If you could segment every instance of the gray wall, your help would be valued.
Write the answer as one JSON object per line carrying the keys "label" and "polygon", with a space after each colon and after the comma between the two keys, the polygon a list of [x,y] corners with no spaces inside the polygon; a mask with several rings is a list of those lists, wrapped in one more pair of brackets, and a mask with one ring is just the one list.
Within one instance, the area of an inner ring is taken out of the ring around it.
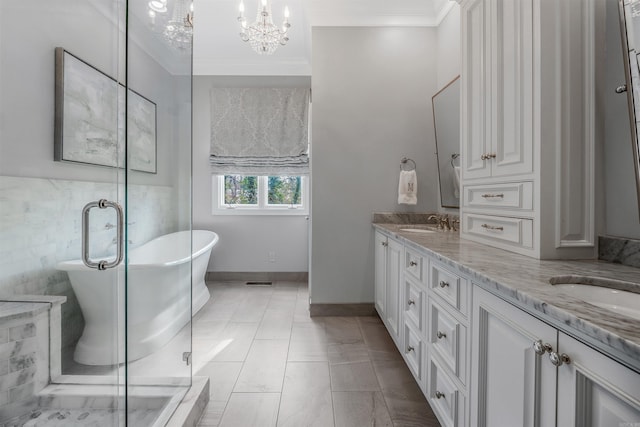
{"label": "gray wall", "polygon": [[605,108],[604,174],[605,178],[605,235],[640,239],[640,219],[637,200],[628,110],[626,98],[626,94],[619,95],[614,92],[615,88],[625,81],[624,73],[617,0],[607,0],[606,55],[606,85],[604,98]]}
{"label": "gray wall", "polygon": [[[308,221],[305,216],[218,215],[212,214],[212,176],[209,165],[210,129],[210,88],[215,87],[275,87],[282,86],[311,87],[310,77],[272,77],[196,76],[194,80],[193,145],[193,202],[194,228],[212,230],[220,236],[220,241],[214,249],[207,271],[229,272],[308,272]],[[268,252],[275,252],[275,262],[269,262]]]}
{"label": "gray wall", "polygon": [[461,32],[460,21],[460,7],[456,2],[437,28],[437,85],[439,90],[460,74],[461,51],[460,36]]}
{"label": "gray wall", "polygon": [[[316,27],[312,29],[313,99],[312,130],[312,235],[310,283],[312,303],[349,303],[372,302],[374,294],[373,277],[374,270],[372,213],[376,211],[436,211],[438,205],[437,184],[437,169],[431,106],[431,97],[437,87],[436,53],[437,37],[435,28]],[[405,156],[414,159],[418,165],[418,206],[397,205],[397,189],[400,159]]]}

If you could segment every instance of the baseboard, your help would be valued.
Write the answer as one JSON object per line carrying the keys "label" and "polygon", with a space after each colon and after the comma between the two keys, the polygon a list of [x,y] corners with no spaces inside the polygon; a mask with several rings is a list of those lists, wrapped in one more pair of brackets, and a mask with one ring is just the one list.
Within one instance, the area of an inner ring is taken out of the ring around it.
{"label": "baseboard", "polygon": [[207,272],[205,278],[208,281],[278,281],[301,282],[308,282],[308,272],[219,272],[215,271],[213,272]]}
{"label": "baseboard", "polygon": [[372,316],[376,314],[375,308],[373,303],[353,303],[349,304],[310,304],[310,317],[333,316]]}

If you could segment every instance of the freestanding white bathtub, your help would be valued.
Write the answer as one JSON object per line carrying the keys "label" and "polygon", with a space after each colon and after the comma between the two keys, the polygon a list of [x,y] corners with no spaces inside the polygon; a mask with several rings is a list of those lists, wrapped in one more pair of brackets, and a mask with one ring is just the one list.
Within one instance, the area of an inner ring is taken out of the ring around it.
{"label": "freestanding white bathtub", "polygon": [[192,315],[201,309],[210,296],[204,280],[212,248],[218,242],[218,235],[212,231],[194,230],[173,233],[158,237],[129,252],[126,275],[127,289],[125,296],[125,274],[124,265],[109,270],[101,271],[86,267],[81,260],[65,261],[56,267],[67,272],[85,320],[85,327],[74,353],[74,360],[85,365],[111,365],[124,362],[124,312],[122,308],[126,297],[127,316],[126,321],[127,360],[132,361],[153,353],[172,339],[187,323]]}

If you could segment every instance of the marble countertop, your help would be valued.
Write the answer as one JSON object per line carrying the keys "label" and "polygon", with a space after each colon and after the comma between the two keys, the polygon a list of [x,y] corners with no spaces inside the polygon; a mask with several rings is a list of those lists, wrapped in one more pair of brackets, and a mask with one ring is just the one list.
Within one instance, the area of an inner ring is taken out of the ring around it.
{"label": "marble countertop", "polygon": [[607,310],[569,296],[549,283],[550,277],[573,275],[593,276],[631,282],[640,283],[640,269],[596,260],[539,260],[459,238],[459,233],[442,231],[426,234],[399,231],[403,228],[407,228],[407,224],[373,223],[375,228],[393,236],[409,245],[421,249],[454,270],[471,278],[474,283],[548,322],[557,328],[585,342],[634,369],[640,372],[640,321]]}

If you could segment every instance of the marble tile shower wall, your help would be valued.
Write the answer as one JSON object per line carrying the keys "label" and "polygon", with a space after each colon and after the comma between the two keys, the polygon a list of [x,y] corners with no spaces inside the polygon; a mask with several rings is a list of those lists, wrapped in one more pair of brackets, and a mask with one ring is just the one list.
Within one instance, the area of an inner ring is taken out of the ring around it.
{"label": "marble tile shower wall", "polygon": [[[79,259],[81,255],[81,211],[85,204],[100,198],[116,199],[117,185],[108,183],[0,176],[0,300],[2,295],[59,295],[67,297],[67,301],[62,307],[62,349],[74,346],[84,328],[84,321],[66,273],[55,269],[56,264],[66,260]],[[130,185],[127,224],[130,247],[135,247],[157,236],[170,232],[176,231],[178,223],[173,189],[166,186]],[[115,253],[116,220],[113,209],[92,209],[91,214],[91,257],[95,258]]]}
{"label": "marble tile shower wall", "polygon": [[12,411],[19,413],[23,412],[19,404],[27,404],[37,392],[48,384],[49,376],[49,310],[44,308],[50,304],[20,303],[3,303],[13,307],[5,307],[0,301],[0,307],[9,311],[16,306],[37,307],[32,310],[26,309],[14,316],[0,316],[0,426],[4,419],[13,415]]}

